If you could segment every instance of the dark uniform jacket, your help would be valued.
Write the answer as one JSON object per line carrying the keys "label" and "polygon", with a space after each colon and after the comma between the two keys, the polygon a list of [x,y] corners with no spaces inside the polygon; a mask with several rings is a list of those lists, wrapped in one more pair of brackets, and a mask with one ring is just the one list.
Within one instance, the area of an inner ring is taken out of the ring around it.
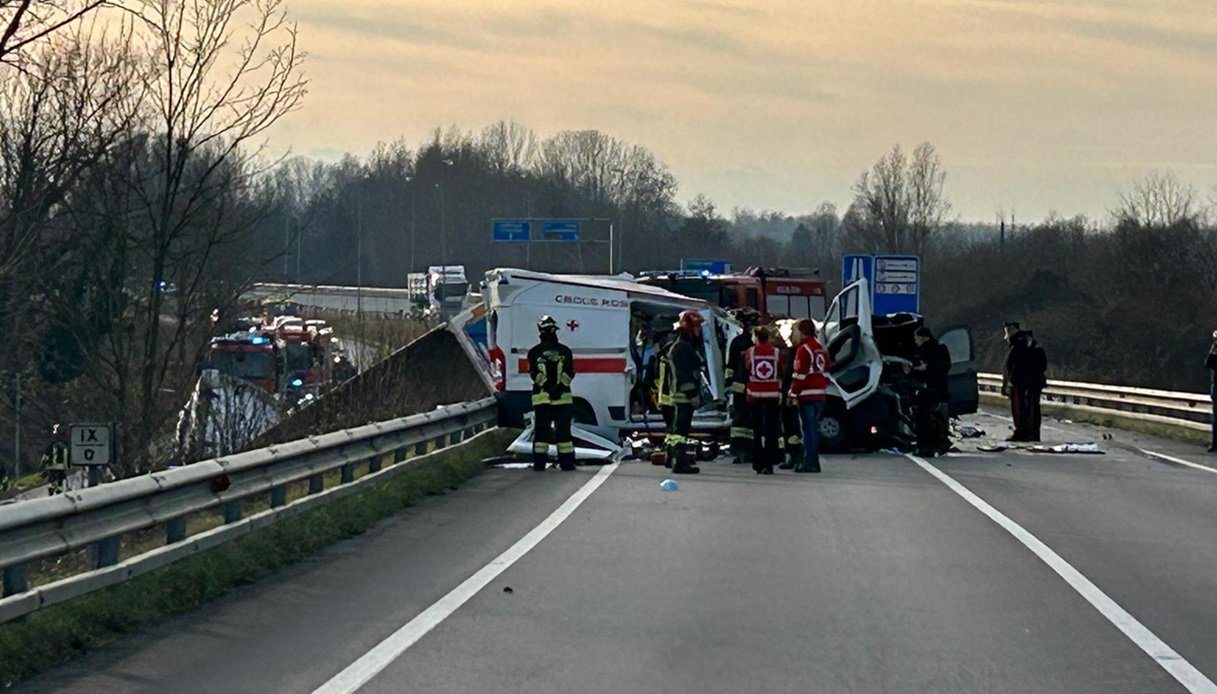
{"label": "dark uniform jacket", "polygon": [[1004,385],[1024,389],[1042,390],[1046,384],[1047,361],[1045,352],[1034,339],[1029,338],[1024,331],[1016,334],[1008,351],[1003,368]]}
{"label": "dark uniform jacket", "polygon": [[694,342],[693,336],[682,332],[666,352],[665,363],[667,389],[673,405],[689,404],[700,395],[700,382],[698,376],[701,366],[701,360]]}
{"label": "dark uniform jacket", "polygon": [[536,406],[541,405],[573,405],[573,398],[571,394],[571,384],[575,375],[574,359],[570,348],[555,340],[543,340],[529,351],[527,356],[533,387],[532,404]]}
{"label": "dark uniform jacket", "polygon": [[951,364],[951,356],[949,350],[934,338],[929,338],[926,342],[917,348],[914,358],[915,362],[926,366],[926,370],[918,374],[920,379],[925,383],[929,392],[936,402],[943,402],[949,400],[948,380]]}
{"label": "dark uniform jacket", "polygon": [[744,367],[744,354],[752,345],[752,341],[747,331],[731,340],[728,350],[727,368],[725,372],[725,378],[729,391],[733,393],[744,393],[747,377]]}

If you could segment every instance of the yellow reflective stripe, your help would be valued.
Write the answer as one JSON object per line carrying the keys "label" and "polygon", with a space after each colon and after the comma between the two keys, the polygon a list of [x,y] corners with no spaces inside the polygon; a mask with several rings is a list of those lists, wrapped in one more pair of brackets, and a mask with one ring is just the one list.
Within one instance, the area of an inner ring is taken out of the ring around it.
{"label": "yellow reflective stripe", "polygon": [[730,438],[742,438],[751,439],[753,436],[753,429],[741,427],[732,427],[730,430]]}
{"label": "yellow reflective stripe", "polygon": [[803,441],[802,440],[801,436],[791,436],[786,439],[790,445],[801,445]]}
{"label": "yellow reflective stripe", "polygon": [[534,453],[548,453],[548,444],[541,442],[534,442],[533,449]]}
{"label": "yellow reflective stripe", "polygon": [[557,449],[559,453],[574,453],[575,448],[573,443],[566,442],[557,444]]}
{"label": "yellow reflective stripe", "polygon": [[737,382],[730,385],[730,392],[735,393],[745,393],[745,384]]}
{"label": "yellow reflective stripe", "polygon": [[567,386],[571,385],[572,380],[564,371],[559,378],[560,385]]}

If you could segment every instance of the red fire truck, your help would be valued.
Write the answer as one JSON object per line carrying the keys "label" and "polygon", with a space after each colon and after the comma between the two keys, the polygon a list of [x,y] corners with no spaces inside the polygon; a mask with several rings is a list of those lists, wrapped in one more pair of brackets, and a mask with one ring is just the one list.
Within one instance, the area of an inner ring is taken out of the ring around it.
{"label": "red fire truck", "polygon": [[828,292],[826,282],[813,272],[799,273],[787,269],[751,267],[741,273],[715,274],[706,271],[696,272],[644,272],[638,281],[683,295],[704,300],[727,309],[750,307],[760,312],[766,322],[782,318],[823,320],[827,309]]}

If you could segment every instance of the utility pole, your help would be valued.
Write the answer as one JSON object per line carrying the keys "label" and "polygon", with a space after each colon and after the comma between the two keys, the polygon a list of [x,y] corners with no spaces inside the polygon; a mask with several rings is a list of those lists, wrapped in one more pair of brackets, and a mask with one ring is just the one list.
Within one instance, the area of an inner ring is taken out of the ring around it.
{"label": "utility pole", "polygon": [[283,227],[284,229],[285,240],[284,251],[284,281],[287,282],[289,278],[289,270],[290,240],[290,230],[288,220],[285,214]]}
{"label": "utility pole", "polygon": [[21,475],[21,418],[22,402],[21,375],[20,371],[15,371],[15,421],[14,444],[14,484]]}

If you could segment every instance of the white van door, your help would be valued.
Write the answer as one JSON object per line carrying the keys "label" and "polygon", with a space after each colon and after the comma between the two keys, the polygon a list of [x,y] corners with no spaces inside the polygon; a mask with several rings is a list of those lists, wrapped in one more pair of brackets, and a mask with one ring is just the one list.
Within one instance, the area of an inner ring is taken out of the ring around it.
{"label": "white van door", "polygon": [[827,312],[824,325],[825,347],[829,353],[831,363],[829,377],[838,394],[849,409],[863,401],[877,389],[882,370],[882,359],[874,343],[871,304],[867,280],[861,279],[845,287],[834,299]]}

